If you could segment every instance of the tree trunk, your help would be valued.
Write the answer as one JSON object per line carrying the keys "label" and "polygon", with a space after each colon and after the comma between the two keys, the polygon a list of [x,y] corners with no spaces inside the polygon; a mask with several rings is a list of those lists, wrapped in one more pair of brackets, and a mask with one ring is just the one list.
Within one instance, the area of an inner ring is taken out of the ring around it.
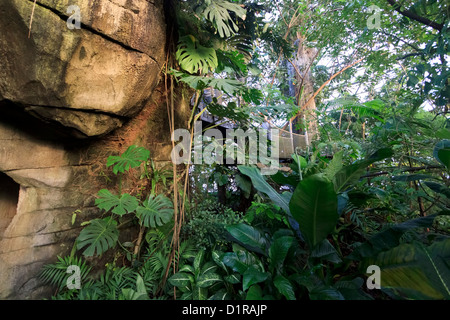
{"label": "tree trunk", "polygon": [[[295,71],[296,86],[295,95],[298,107],[303,107],[314,94],[314,84],[311,71],[312,64],[317,56],[317,49],[307,47],[304,43],[304,38],[298,34],[295,43],[297,50],[295,57],[292,61]],[[314,99],[312,99],[297,118],[293,122],[293,132],[303,134],[307,131],[310,141],[317,137],[318,132],[317,129],[316,105]]]}

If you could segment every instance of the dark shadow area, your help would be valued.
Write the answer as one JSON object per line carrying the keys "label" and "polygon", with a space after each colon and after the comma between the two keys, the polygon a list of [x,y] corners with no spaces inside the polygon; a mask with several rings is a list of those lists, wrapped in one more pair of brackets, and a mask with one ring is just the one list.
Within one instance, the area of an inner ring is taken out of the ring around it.
{"label": "dark shadow area", "polygon": [[4,173],[0,172],[0,239],[3,238],[4,233],[6,229],[10,224],[13,218],[17,211],[17,207],[19,195],[20,185]]}
{"label": "dark shadow area", "polygon": [[39,140],[54,141],[73,141],[78,140],[70,134],[70,128],[65,127],[55,121],[44,121],[33,116],[26,112],[23,107],[7,100],[0,101],[0,110],[1,114],[0,123],[3,123],[15,128]]}

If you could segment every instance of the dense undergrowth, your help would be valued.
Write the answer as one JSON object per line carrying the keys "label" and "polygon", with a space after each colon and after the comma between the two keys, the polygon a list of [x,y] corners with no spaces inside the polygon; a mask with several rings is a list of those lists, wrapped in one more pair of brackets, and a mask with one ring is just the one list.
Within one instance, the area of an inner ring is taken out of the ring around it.
{"label": "dense undergrowth", "polygon": [[[401,11],[396,16],[389,2],[385,4],[387,28],[370,32],[359,19],[367,1],[319,1],[317,6],[298,1],[245,3],[210,0],[178,3],[177,16],[179,42],[166,66],[165,79],[173,79],[195,91],[190,125],[205,112],[243,128],[257,128],[266,120],[285,121],[302,111],[299,97],[288,96],[285,84],[291,80],[276,59],[290,61],[294,53],[292,34],[299,35],[338,61],[343,53],[366,56],[365,76],[327,70],[323,65],[310,65],[316,81],[339,74],[343,80],[318,88],[316,118],[318,134],[307,148],[297,149],[276,174],[264,177],[255,165],[181,165],[173,171],[158,169],[147,149],[133,145],[124,153],[106,158],[106,174],[118,176],[116,190],[100,189],[95,203],[102,215],[85,223],[70,254],[43,268],[39,279],[55,288],[52,299],[277,299],[450,299],[450,122],[448,116],[448,41],[450,37],[447,15],[440,15],[446,7],[434,1],[417,1],[409,6],[408,12],[435,18],[438,22],[429,30],[413,24]],[[149,182],[151,188],[135,194],[122,193],[122,178],[132,173]],[[356,79],[357,85],[366,85],[367,95],[362,98],[349,92],[350,83]],[[79,266],[80,288],[74,288],[73,271],[66,273],[70,266]],[[273,23],[263,23],[263,10],[272,13]],[[127,227],[137,229],[136,236],[124,239]],[[352,33],[341,27],[343,18],[353,29]],[[111,258],[106,264],[98,265],[98,256]],[[406,57],[403,49],[415,47],[415,51]],[[209,87],[221,92],[220,97],[212,96]],[[391,53],[381,48],[392,44]],[[176,179],[182,170],[186,179]],[[326,14],[316,8],[329,8]],[[305,21],[314,21],[309,29]],[[399,60],[403,68],[393,66]]]}

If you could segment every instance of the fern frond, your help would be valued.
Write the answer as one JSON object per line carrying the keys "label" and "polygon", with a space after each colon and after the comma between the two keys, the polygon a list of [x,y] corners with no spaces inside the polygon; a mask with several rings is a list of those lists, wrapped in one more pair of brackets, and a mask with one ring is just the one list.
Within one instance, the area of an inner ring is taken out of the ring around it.
{"label": "fern frond", "polygon": [[105,273],[101,275],[99,282],[104,295],[104,299],[109,300],[117,300],[119,296],[124,288],[130,288],[135,289],[135,286],[137,274],[131,269],[126,267],[116,268],[112,268],[110,267],[106,269]]}

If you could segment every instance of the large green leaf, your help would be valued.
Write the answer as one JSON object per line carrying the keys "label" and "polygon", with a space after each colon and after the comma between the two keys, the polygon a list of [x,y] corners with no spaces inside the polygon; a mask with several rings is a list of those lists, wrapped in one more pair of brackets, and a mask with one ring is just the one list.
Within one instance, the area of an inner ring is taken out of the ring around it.
{"label": "large green leaf", "polygon": [[238,108],[235,102],[233,100],[226,105],[213,102],[207,105],[207,109],[209,113],[220,118],[227,118],[227,119],[239,122],[246,122],[249,116],[248,113],[248,109],[242,108]]}
{"label": "large green leaf", "polygon": [[277,275],[274,279],[274,282],[273,280],[275,286],[282,295],[286,297],[286,299],[290,300],[294,300],[296,299],[293,286],[291,282],[288,279],[281,275]]}
{"label": "large green leaf", "polygon": [[366,159],[358,161],[350,165],[344,167],[336,172],[333,180],[336,192],[342,191],[346,189],[358,181],[361,176],[365,171],[368,166],[373,163],[389,157],[393,154],[391,149],[387,148],[383,148],[376,151],[376,152]]}
{"label": "large green leaf", "polygon": [[437,193],[438,193],[445,195],[449,200],[450,198],[450,190],[446,185],[435,182],[429,181],[424,181],[423,183],[432,190]]}
{"label": "large green leaf", "polygon": [[98,197],[95,201],[95,203],[98,208],[108,211],[112,209],[112,212],[120,216],[135,211],[138,205],[138,200],[134,197],[126,193],[125,194],[117,195],[112,194],[109,190],[103,189],[98,192],[99,199]]}
{"label": "large green leaf", "polygon": [[209,287],[218,282],[220,282],[222,281],[222,277],[219,275],[215,273],[209,272],[210,273],[205,273],[201,275],[200,274],[196,280],[196,284],[198,287],[205,288]]}
{"label": "large green leaf", "polygon": [[322,285],[314,288],[310,291],[309,295],[311,300],[344,300],[344,297],[341,292],[337,289],[333,287],[324,285]]}
{"label": "large green leaf", "polygon": [[277,238],[273,240],[271,245],[269,249],[270,267],[275,268],[283,264],[288,252],[292,245],[295,239],[291,236],[282,236]]}
{"label": "large green leaf", "polygon": [[407,182],[420,180],[433,178],[432,177],[432,176],[425,174],[408,174],[404,175],[401,175],[392,177],[393,181],[398,181]]}
{"label": "large green leaf", "polygon": [[138,206],[136,210],[136,214],[140,221],[141,225],[154,228],[165,224],[171,220],[174,212],[173,204],[171,200],[161,194],[155,197],[152,193],[142,204],[142,206]]}
{"label": "large green leaf", "polygon": [[216,70],[217,74],[227,69],[231,69],[239,75],[244,76],[248,73],[247,66],[245,60],[244,55],[238,51],[227,51],[217,50],[216,54],[218,58],[218,67]]}
{"label": "large green leaf", "polygon": [[382,289],[389,289],[401,297],[409,299],[450,299],[450,239],[434,243],[427,247],[418,242],[411,244],[402,244],[388,251],[382,252],[375,258],[365,259],[363,266],[364,268],[369,265],[376,265],[380,267],[381,274],[380,279]]}
{"label": "large green leaf", "polygon": [[226,226],[227,231],[237,240],[245,247],[251,250],[259,253],[266,254],[267,240],[261,233],[260,231],[244,223],[239,224]]}
{"label": "large green leaf", "polygon": [[200,72],[205,74],[209,72],[209,70],[213,70],[217,67],[218,63],[216,52],[213,48],[208,48],[201,45],[195,37],[191,35],[188,35],[180,38],[180,43],[178,46],[176,53],[176,58],[183,69],[191,73],[195,73]]}
{"label": "large green leaf", "polygon": [[87,246],[88,246],[83,253],[84,256],[92,256],[95,254],[100,255],[109,249],[115,246],[118,240],[119,234],[117,227],[117,222],[110,217],[102,219],[98,219],[92,220],[90,224],[83,229],[77,239],[77,249],[79,250]]}
{"label": "large green leaf", "polygon": [[192,281],[193,283],[193,276],[187,273],[183,272],[178,272],[174,274],[168,279],[169,283],[176,287],[184,287],[189,286]]}
{"label": "large green leaf", "polygon": [[249,266],[243,275],[243,289],[244,291],[254,284],[262,282],[268,279],[269,275],[269,273],[263,272],[261,271],[257,268],[253,266]]}
{"label": "large green leaf", "polygon": [[242,274],[246,271],[248,267],[244,262],[240,261],[236,253],[234,252],[228,252],[223,255],[221,259],[222,259],[223,264],[229,267],[234,271],[239,273]]}
{"label": "large green leaf", "polygon": [[326,260],[334,263],[338,263],[342,262],[342,261],[338,253],[331,243],[326,239],[325,239],[315,247],[311,252],[311,257],[316,258],[321,258],[322,260]]}
{"label": "large green leaf", "polygon": [[365,172],[366,168],[370,163],[365,161],[361,161],[344,167],[335,174],[334,180],[333,180],[336,192],[339,192],[344,190],[350,186],[358,181],[361,175]]}
{"label": "large green leaf", "polygon": [[246,297],[246,300],[263,300],[263,293],[261,287],[258,285],[253,285],[248,289]]}
{"label": "large green leaf", "polygon": [[193,300],[206,300],[208,297],[208,290],[207,288],[203,288],[196,285],[194,285],[192,289],[192,296]]}
{"label": "large green leaf", "polygon": [[442,128],[437,131],[436,132],[436,137],[443,139],[447,139],[450,140],[450,129],[446,128]]}
{"label": "large green leaf", "polygon": [[248,198],[250,197],[252,186],[251,180],[246,177],[246,176],[238,174],[236,174],[235,177],[235,182],[238,188],[239,187],[241,189],[244,194],[245,197]]}
{"label": "large green leaf", "polygon": [[340,280],[336,282],[334,286],[346,300],[374,300],[371,296],[362,290],[362,288],[365,284],[363,278],[358,277],[351,280],[352,281],[346,280]]}
{"label": "large green leaf", "polygon": [[333,159],[327,164],[327,166],[324,171],[325,176],[330,179],[330,180],[334,178],[337,173],[338,172],[342,169],[343,165],[343,160],[344,150],[341,150],[333,155]]}
{"label": "large green leaf", "polygon": [[270,176],[272,180],[276,183],[280,185],[289,185],[295,188],[300,180],[298,174],[294,173],[288,174],[288,175],[282,172],[283,171],[279,171],[275,174]]}
{"label": "large green leaf", "polygon": [[222,258],[224,253],[220,251],[214,250],[211,252],[211,256],[213,260],[216,264],[217,265],[222,268],[222,269],[226,271],[226,265],[223,263]]}
{"label": "large green leaf", "polygon": [[224,277],[224,280],[228,283],[232,284],[236,284],[241,282],[241,275],[237,273],[234,273],[230,275]]}
{"label": "large green leaf", "polygon": [[262,270],[264,269],[263,265],[258,257],[253,253],[245,249],[238,245],[233,244],[233,248],[234,252],[228,252],[222,255],[221,258],[223,264],[229,267],[234,271],[240,273],[241,275],[244,274],[248,267],[252,266],[257,267]]}
{"label": "large green leaf", "polygon": [[338,219],[337,207],[338,203],[337,196],[332,183],[321,175],[312,175],[300,182],[294,192],[290,202],[290,209],[292,216],[297,220],[301,232],[311,249],[325,239],[334,229]]}
{"label": "large green leaf", "polygon": [[147,161],[150,155],[150,151],[142,147],[139,147],[135,145],[131,145],[122,155],[118,156],[109,156],[107,159],[107,167],[113,166],[113,173],[116,174],[119,172],[123,173],[131,168],[139,167],[143,161]]}
{"label": "large green leaf", "polygon": [[223,91],[228,94],[235,94],[243,90],[244,89],[244,85],[240,81],[232,79],[210,78],[208,82],[208,86],[212,87],[219,90]]}
{"label": "large green leaf", "polygon": [[286,212],[288,213],[290,212],[289,207],[289,202],[288,197],[284,196],[276,191],[272,188],[261,174],[259,169],[255,167],[245,166],[241,165],[237,167],[241,173],[249,177],[250,177],[254,187],[259,191],[267,195],[272,201]]}
{"label": "large green leaf", "polygon": [[202,266],[205,259],[205,256],[206,254],[204,250],[199,250],[194,259],[193,264],[194,269],[197,273],[197,271],[201,271],[201,266]]}
{"label": "large green leaf", "polygon": [[246,10],[238,4],[233,3],[225,0],[209,0],[210,3],[206,7],[203,14],[213,25],[216,29],[222,38],[229,37],[239,30],[237,26],[232,19],[228,11],[232,12],[237,16],[244,19],[246,14]]}
{"label": "large green leaf", "polygon": [[447,169],[450,169],[450,140],[446,139],[439,141],[435,146],[435,147],[433,151],[433,156],[441,163],[447,167]]}
{"label": "large green leaf", "polygon": [[205,262],[201,268],[201,270],[200,274],[215,273],[217,271],[218,267],[213,261],[207,261],[206,264]]}
{"label": "large green leaf", "polygon": [[228,293],[226,289],[221,289],[216,292],[210,297],[209,296],[208,300],[232,300],[232,296]]}

